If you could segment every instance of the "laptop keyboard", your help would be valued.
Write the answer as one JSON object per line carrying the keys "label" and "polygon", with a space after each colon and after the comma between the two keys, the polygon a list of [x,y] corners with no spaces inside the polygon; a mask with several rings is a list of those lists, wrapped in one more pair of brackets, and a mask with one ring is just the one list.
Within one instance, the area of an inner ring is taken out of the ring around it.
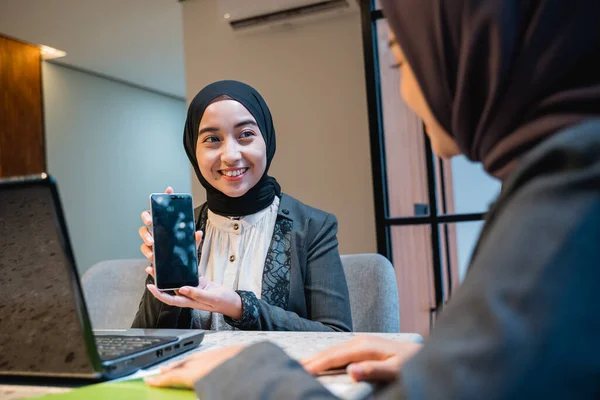
{"label": "laptop keyboard", "polygon": [[106,361],[128,356],[149,349],[165,344],[177,341],[177,337],[124,336],[112,335],[99,335],[95,337],[96,343],[101,359]]}

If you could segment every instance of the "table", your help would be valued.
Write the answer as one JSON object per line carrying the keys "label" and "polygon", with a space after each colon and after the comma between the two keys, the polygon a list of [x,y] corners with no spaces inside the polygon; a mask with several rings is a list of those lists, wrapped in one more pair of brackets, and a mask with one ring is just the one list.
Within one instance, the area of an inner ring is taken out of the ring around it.
{"label": "table", "polygon": [[[422,342],[421,336],[416,334],[390,333],[366,333],[310,332],[221,331],[217,332],[207,332],[201,345],[195,349],[156,365],[119,379],[124,380],[136,379],[158,373],[160,366],[183,358],[195,352],[216,349],[231,345],[248,345],[262,341],[270,341],[280,346],[292,357],[298,359],[308,356],[335,344],[347,341],[358,335],[371,335],[399,341]],[[367,397],[373,390],[373,386],[367,383],[355,383],[346,375],[338,375],[336,376],[325,376],[318,378],[326,387],[339,397],[346,399],[358,399]],[[61,393],[72,389],[65,387],[13,385],[0,385],[0,399],[9,400],[40,396],[46,394]]]}

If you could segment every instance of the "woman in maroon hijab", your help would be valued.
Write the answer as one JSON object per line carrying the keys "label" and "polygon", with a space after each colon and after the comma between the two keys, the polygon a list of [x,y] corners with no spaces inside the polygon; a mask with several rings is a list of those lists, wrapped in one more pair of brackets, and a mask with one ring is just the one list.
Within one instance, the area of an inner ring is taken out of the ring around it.
{"label": "woman in maroon hijab", "polygon": [[[453,398],[462,399],[600,398],[600,162],[600,0],[381,0],[391,29],[389,42],[402,75],[401,92],[405,100],[422,118],[436,154],[446,158],[463,152],[470,160],[483,163],[485,170],[503,181],[503,190],[489,213],[463,285],[444,308],[430,337],[422,347],[383,340],[356,340],[327,350],[302,363],[310,373],[345,365],[355,380],[393,380],[381,397],[421,399]],[[326,398],[332,396],[276,346],[264,343],[249,347],[202,378],[217,365],[239,353],[239,347],[197,355],[150,382],[157,385],[193,384],[201,398]]]}

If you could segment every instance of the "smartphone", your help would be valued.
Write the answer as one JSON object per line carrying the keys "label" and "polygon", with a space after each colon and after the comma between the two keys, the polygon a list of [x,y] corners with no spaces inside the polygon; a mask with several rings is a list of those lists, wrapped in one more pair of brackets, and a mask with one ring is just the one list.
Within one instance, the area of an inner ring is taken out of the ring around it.
{"label": "smartphone", "polygon": [[192,195],[183,193],[158,193],[150,195],[150,207],[152,218],[152,233],[154,241],[153,255],[154,259],[155,283],[158,289],[162,291],[179,289],[183,286],[195,286],[199,285],[195,231],[194,215]]}

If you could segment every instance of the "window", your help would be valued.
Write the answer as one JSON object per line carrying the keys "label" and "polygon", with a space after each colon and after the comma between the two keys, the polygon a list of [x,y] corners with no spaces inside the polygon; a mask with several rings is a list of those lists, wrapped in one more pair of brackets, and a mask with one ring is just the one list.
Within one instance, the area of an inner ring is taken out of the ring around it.
{"label": "window", "polygon": [[388,43],[388,27],[378,0],[361,0],[363,40],[369,115],[369,123],[378,251],[392,261],[396,270],[400,300],[401,330],[427,335],[435,316],[435,311],[448,299],[464,277],[478,234],[482,227],[484,214],[499,191],[500,184],[485,174],[481,168],[462,157],[446,160],[435,158],[421,121],[404,103],[399,93],[400,71],[389,66],[394,64]]}

